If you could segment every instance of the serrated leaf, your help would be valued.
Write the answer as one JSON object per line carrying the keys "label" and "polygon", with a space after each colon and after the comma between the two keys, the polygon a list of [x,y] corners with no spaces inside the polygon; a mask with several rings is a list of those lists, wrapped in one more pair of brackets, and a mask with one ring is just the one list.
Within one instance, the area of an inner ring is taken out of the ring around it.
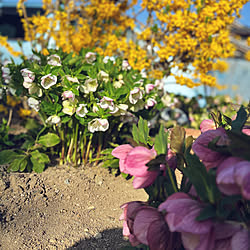
{"label": "serrated leaf", "polygon": [[167,153],[168,139],[168,132],[167,134],[164,130],[164,126],[162,125],[161,124],[159,131],[159,133],[155,136],[155,140],[154,149],[156,150],[157,154],[165,154]]}
{"label": "serrated leaf", "polygon": [[137,126],[134,124],[133,123],[132,129],[132,133],[134,141],[138,144],[139,144],[139,132]]}
{"label": "serrated leaf", "polygon": [[39,144],[41,144],[46,147],[52,147],[58,144],[59,142],[60,144],[60,140],[59,136],[53,133],[49,133],[45,135],[40,137],[38,141]]}
{"label": "serrated leaf", "polygon": [[177,126],[172,129],[170,137],[171,142],[170,145],[171,149],[176,153],[181,153],[183,152],[185,137],[185,129],[181,127]]}
{"label": "serrated leaf", "polygon": [[0,165],[4,164],[8,164],[9,163],[19,155],[19,154],[15,152],[12,150],[4,150],[0,152]]}

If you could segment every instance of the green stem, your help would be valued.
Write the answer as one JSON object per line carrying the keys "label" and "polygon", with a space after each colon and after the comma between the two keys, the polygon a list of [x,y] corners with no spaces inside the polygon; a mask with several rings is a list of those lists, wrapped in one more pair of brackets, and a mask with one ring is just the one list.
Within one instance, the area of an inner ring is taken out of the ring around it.
{"label": "green stem", "polygon": [[85,158],[84,164],[86,164],[89,157],[89,153],[91,144],[92,142],[93,134],[91,133],[87,147]]}
{"label": "green stem", "polygon": [[102,133],[99,133],[98,136],[98,146],[97,151],[96,160],[94,164],[95,167],[98,163],[98,160],[97,160],[100,156],[102,145]]}
{"label": "green stem", "polygon": [[79,127],[79,123],[77,122],[75,127],[74,142],[74,148],[73,161],[75,165],[76,167],[77,165],[77,157],[78,141],[78,135]]}
{"label": "green stem", "polygon": [[167,165],[167,169],[170,180],[173,188],[175,192],[179,192],[178,191],[175,181],[174,181],[170,167]]}
{"label": "green stem", "polygon": [[60,165],[64,164],[65,152],[65,143],[64,130],[59,127],[58,129],[60,137],[61,137],[62,148],[61,149],[60,164]]}

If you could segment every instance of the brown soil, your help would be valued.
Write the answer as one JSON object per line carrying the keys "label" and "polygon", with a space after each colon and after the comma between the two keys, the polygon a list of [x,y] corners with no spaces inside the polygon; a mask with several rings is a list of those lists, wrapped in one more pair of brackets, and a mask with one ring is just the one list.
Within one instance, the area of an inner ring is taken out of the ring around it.
{"label": "brown soil", "polygon": [[115,177],[108,172],[108,170],[101,167],[92,167],[90,166],[75,168],[64,166],[51,167],[45,170],[42,174],[30,173],[6,173],[4,165],[0,168],[0,249],[5,250],[30,249],[107,249],[120,249],[130,244],[122,237],[122,221],[119,221],[119,217],[122,212],[119,206],[126,202],[136,200],[147,201],[147,194],[142,190],[135,190],[133,189],[131,180],[127,181],[120,176]]}

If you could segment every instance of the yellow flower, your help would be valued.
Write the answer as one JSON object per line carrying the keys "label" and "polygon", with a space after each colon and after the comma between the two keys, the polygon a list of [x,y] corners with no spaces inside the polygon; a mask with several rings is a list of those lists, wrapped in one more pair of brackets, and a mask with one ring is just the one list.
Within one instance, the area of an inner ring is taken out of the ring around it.
{"label": "yellow flower", "polygon": [[6,104],[12,107],[14,107],[18,105],[21,101],[19,100],[15,97],[9,96],[11,95],[7,95],[7,99]]}
{"label": "yellow flower", "polygon": [[18,115],[23,118],[24,118],[30,115],[31,114],[31,110],[25,109],[20,107],[20,109],[18,111]]}
{"label": "yellow flower", "polygon": [[3,112],[6,116],[8,113],[8,109],[2,104],[0,104],[0,113]]}

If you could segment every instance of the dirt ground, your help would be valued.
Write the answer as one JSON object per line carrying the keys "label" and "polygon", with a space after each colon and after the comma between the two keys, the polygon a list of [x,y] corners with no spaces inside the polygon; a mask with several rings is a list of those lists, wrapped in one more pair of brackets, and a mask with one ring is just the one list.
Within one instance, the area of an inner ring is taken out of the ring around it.
{"label": "dirt ground", "polygon": [[121,249],[130,245],[122,236],[122,221],[118,221],[122,211],[119,206],[126,202],[136,200],[147,201],[147,196],[144,190],[135,190],[133,189],[131,180],[127,181],[120,176],[116,177],[110,174],[107,169],[100,167],[94,167],[88,166],[76,168],[65,166],[55,167],[51,167],[45,170],[42,174],[30,173],[6,173],[4,165],[0,167],[0,250],[6,250],[29,249],[58,249],[62,250],[85,249]]}

